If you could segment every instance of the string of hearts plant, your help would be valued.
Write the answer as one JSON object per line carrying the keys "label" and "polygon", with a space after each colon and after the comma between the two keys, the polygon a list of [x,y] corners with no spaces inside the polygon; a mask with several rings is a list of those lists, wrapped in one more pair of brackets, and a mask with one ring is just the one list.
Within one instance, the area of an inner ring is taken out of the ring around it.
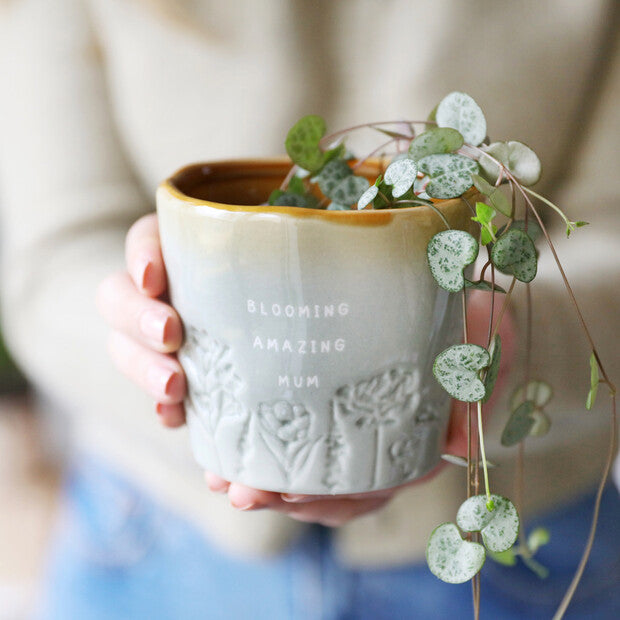
{"label": "string of hearts plant", "polygon": [[[433,531],[428,542],[426,556],[431,572],[447,583],[462,583],[472,579],[475,618],[479,616],[480,600],[479,574],[487,554],[497,561],[514,566],[518,557],[541,577],[547,572],[533,557],[540,546],[548,541],[549,533],[541,527],[524,536],[515,502],[491,492],[482,423],[482,408],[493,392],[499,369],[501,345],[498,329],[517,282],[525,285],[528,305],[527,361],[524,383],[512,394],[510,415],[500,440],[504,446],[519,445],[517,490],[523,486],[523,448],[526,438],[546,434],[551,424],[544,410],[553,393],[548,383],[530,378],[529,363],[532,313],[529,287],[537,272],[536,239],[542,236],[548,244],[591,349],[591,380],[585,408],[592,409],[600,383],[607,385],[611,398],[609,452],[596,497],[589,537],[575,576],[553,618],[563,617],[587,563],[595,534],[602,493],[609,475],[616,444],[616,390],[605,370],[536,204],[551,208],[564,221],[567,236],[587,222],[569,220],[558,206],[529,188],[540,179],[541,165],[536,153],[519,141],[488,143],[485,116],[474,100],[464,93],[454,92],[446,96],[425,121],[369,123],[327,135],[325,122],[318,116],[305,116],[289,130],[285,147],[294,164],[280,188],[272,191],[269,204],[333,210],[392,209],[424,205],[434,210],[447,229],[433,236],[427,247],[428,266],[438,286],[462,297],[464,341],[441,352],[435,359],[433,371],[438,382],[455,399],[467,403],[468,445],[467,456],[445,455],[448,461],[468,467],[466,498],[458,510],[455,523],[443,523]],[[481,227],[479,240],[465,231],[452,229],[436,205],[438,200],[463,197],[473,186],[483,198],[471,206],[472,218]],[[491,297],[487,347],[469,343],[466,314],[468,290],[472,289],[486,291]],[[386,138],[379,147],[362,159],[354,163],[343,142],[352,131],[365,128],[376,130]],[[396,153],[373,184],[356,171],[367,158],[390,151]],[[477,259],[481,246],[487,255],[478,280],[470,281],[463,273]],[[496,270],[513,278],[506,291],[496,283]],[[494,322],[495,295],[505,295],[498,317]],[[498,228],[496,221],[502,214],[506,222]],[[482,474],[485,492],[480,492]],[[322,201],[313,185],[318,184]]]}

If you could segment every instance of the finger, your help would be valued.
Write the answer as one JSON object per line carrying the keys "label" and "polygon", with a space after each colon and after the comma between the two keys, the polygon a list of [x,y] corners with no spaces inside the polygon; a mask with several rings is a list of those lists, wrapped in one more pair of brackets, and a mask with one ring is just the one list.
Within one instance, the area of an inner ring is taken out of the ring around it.
{"label": "finger", "polygon": [[217,475],[210,472],[205,472],[205,479],[210,490],[214,492],[221,493],[226,493],[229,488],[231,483]]}
{"label": "finger", "polygon": [[[374,499],[360,500],[347,499],[339,500],[324,500],[301,505],[289,505],[280,511],[285,512],[290,517],[299,521],[306,522],[318,523],[327,527],[338,527],[357,517],[379,509],[389,502],[389,498],[372,498]],[[273,509],[278,510],[277,506]]]}
{"label": "finger", "polygon": [[246,511],[267,508],[273,508],[282,507],[283,503],[281,500],[279,493],[272,492],[255,489],[239,483],[234,482],[230,484],[228,491],[228,497],[231,504],[235,509]]}
{"label": "finger", "polygon": [[138,342],[160,352],[174,352],[180,347],[182,339],[182,325],[177,313],[172,307],[162,302],[145,296],[139,293],[129,275],[125,272],[118,272],[107,277],[100,285],[97,292],[97,306],[101,314],[109,325],[114,329],[123,333]]}
{"label": "finger", "polygon": [[181,403],[186,393],[186,382],[181,366],[174,357],[153,351],[142,346],[120,332],[112,331],[108,343],[110,354],[119,369],[131,380],[152,396],[156,401],[165,405]]}
{"label": "finger", "polygon": [[170,404],[156,403],[156,412],[158,415],[162,424],[169,428],[176,428],[182,426],[185,422],[185,410],[183,405],[179,403]]}
{"label": "finger", "polygon": [[126,237],[126,259],[127,269],[139,291],[151,297],[156,297],[162,294],[167,287],[165,268],[162,255],[156,214],[152,213],[143,217],[133,224]]}

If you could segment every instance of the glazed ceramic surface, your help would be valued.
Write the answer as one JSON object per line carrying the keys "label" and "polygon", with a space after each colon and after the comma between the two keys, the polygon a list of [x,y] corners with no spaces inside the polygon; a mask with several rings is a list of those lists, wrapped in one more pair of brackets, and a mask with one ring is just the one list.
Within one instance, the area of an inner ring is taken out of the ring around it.
{"label": "glazed ceramic surface", "polygon": [[[246,161],[202,164],[185,168],[159,187],[157,203],[160,231],[172,302],[184,322],[185,338],[179,357],[188,379],[187,416],[195,457],[204,468],[227,479],[272,491],[318,494],[364,492],[398,485],[427,473],[439,462],[449,414],[449,399],[431,375],[435,354],[460,339],[459,298],[437,288],[427,267],[426,246],[432,236],[446,227],[430,208],[348,212],[258,206],[281,181],[288,168],[284,161]],[[449,200],[438,204],[452,227],[473,231],[470,209],[462,200]]]}

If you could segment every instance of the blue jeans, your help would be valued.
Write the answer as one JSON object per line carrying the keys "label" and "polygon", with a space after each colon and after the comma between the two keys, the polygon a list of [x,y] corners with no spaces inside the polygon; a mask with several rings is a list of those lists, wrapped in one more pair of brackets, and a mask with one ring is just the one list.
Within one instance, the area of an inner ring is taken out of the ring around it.
{"label": "blue jeans", "polygon": [[[166,511],[100,463],[84,460],[73,469],[65,485],[66,513],[54,543],[47,574],[47,585],[40,617],[46,620],[182,620],[201,619],[251,620],[440,619],[472,618],[471,585],[451,586],[436,579],[423,564],[368,570],[351,569],[343,565],[334,553],[329,529],[314,526],[284,554],[268,560],[248,561],[230,557],[213,546],[191,525]],[[501,620],[550,618],[571,579],[585,540],[591,516],[592,496],[538,520],[551,530],[551,542],[536,556],[552,573],[543,581],[521,566],[507,568],[488,560],[483,570],[481,617]],[[606,491],[596,544],[585,575],[566,618],[610,620],[620,618],[620,500],[614,487]]]}

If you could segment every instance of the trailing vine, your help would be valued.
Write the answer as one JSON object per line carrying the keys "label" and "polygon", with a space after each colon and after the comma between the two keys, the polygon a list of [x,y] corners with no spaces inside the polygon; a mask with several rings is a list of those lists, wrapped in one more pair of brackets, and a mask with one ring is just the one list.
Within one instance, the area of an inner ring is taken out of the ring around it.
{"label": "trailing vine", "polygon": [[[432,237],[427,248],[428,266],[437,285],[448,292],[462,295],[464,340],[447,348],[436,357],[432,373],[450,397],[467,403],[467,455],[444,455],[445,460],[468,467],[466,498],[458,510],[455,521],[438,525],[430,536],[425,557],[432,573],[447,583],[462,583],[472,579],[475,617],[479,614],[480,591],[479,574],[487,556],[510,567],[519,559],[541,578],[548,572],[535,558],[536,551],[549,541],[549,533],[542,527],[525,534],[517,509],[522,504],[524,441],[548,433],[551,423],[545,409],[554,394],[551,385],[530,375],[532,313],[530,287],[538,272],[538,254],[535,244],[540,237],[548,244],[568,294],[590,346],[590,388],[584,405],[591,410],[601,384],[607,386],[611,399],[609,452],[596,496],[590,534],[574,578],[553,618],[562,618],[577,587],[592,548],[603,489],[608,478],[616,446],[616,388],[607,373],[535,203],[549,208],[564,221],[567,236],[588,222],[570,220],[556,204],[529,188],[540,179],[542,166],[533,149],[518,141],[488,143],[486,121],[482,110],[469,95],[455,91],[444,98],[426,120],[368,123],[327,135],[325,121],[319,116],[304,116],[290,130],[284,144],[294,164],[281,186],[270,194],[269,204],[314,209],[342,210],[395,209],[419,206],[431,207],[446,227]],[[515,484],[516,502],[492,492],[483,427],[483,408],[493,392],[501,358],[499,327],[517,282],[526,286],[527,303],[526,368],[523,382],[510,397],[510,414],[500,439],[503,446],[518,446],[518,470]],[[470,289],[486,291],[491,298],[486,348],[467,341],[466,299]],[[481,199],[470,205],[473,221],[479,225],[479,239],[464,231],[452,229],[436,202],[462,196],[474,186]],[[368,128],[389,138],[367,156],[354,163],[343,142],[350,132]],[[392,147],[396,154],[373,183],[357,172],[364,161]],[[475,262],[482,247],[488,256],[477,281],[468,280],[464,271]],[[496,271],[512,277],[508,291],[496,284]],[[497,318],[494,322],[496,295],[505,295]],[[480,473],[485,491],[480,493]]]}

